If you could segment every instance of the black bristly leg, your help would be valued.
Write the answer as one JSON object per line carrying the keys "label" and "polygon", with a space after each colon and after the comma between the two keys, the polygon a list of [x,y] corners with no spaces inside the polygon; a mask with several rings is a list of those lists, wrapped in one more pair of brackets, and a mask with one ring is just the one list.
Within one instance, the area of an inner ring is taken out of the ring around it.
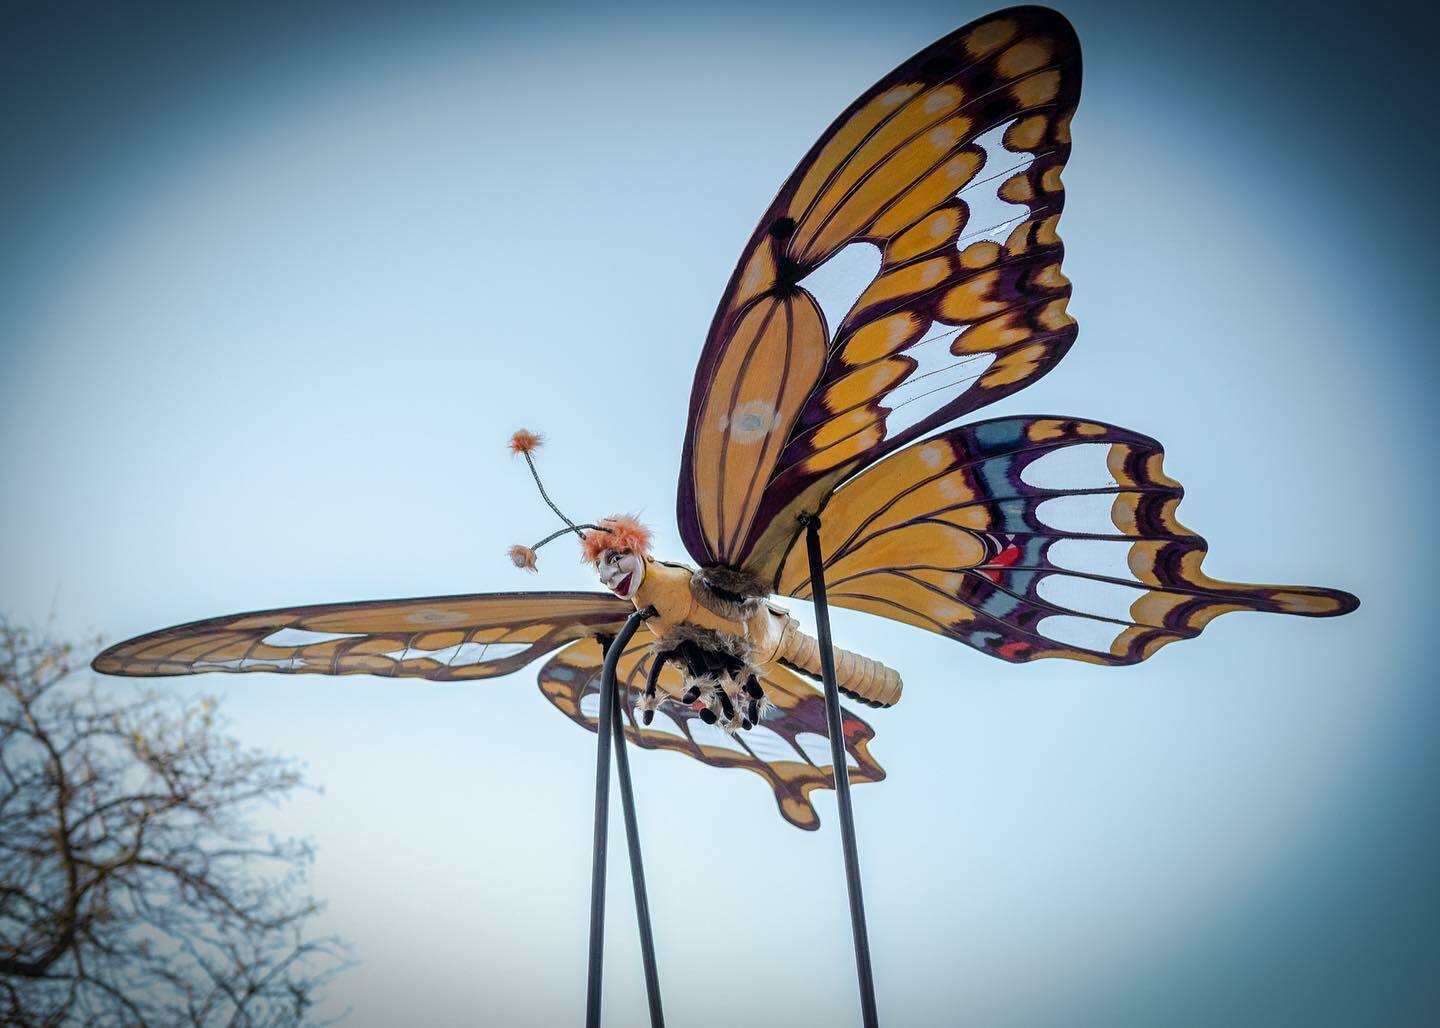
{"label": "black bristly leg", "polygon": [[748,677],[743,690],[745,695],[749,698],[746,704],[746,717],[742,727],[747,729],[760,722],[760,702],[763,697],[763,690],[756,676],[752,674]]}
{"label": "black bristly leg", "polygon": [[707,671],[718,676],[731,670],[732,658],[718,651],[712,650],[702,650],[706,663]]}
{"label": "black bristly leg", "polygon": [[[675,658],[676,654],[674,650],[668,650],[654,654],[647,676],[644,694],[647,701],[653,700],[657,692],[659,678],[666,663],[670,660]],[[642,712],[642,720],[644,725],[648,726],[653,722],[654,710],[647,709]]]}
{"label": "black bristly leg", "polygon": [[685,663],[689,674],[693,678],[699,678],[705,676],[709,670],[709,661],[704,650],[692,640],[685,640],[676,647],[676,652]]}

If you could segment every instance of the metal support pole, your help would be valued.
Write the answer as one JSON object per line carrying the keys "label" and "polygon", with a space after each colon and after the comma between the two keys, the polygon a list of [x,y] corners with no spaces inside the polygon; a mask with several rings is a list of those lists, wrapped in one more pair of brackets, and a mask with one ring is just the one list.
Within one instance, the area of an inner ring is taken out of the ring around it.
{"label": "metal support pole", "polygon": [[[601,688],[610,690],[616,701],[613,705],[613,729],[617,775],[620,789],[646,986],[652,1028],[663,1028],[664,1022],[644,872],[621,708],[618,698],[618,687],[612,676],[606,675]],[[607,650],[607,668],[612,667]],[[611,648],[616,649],[618,644],[612,643]]]}
{"label": "metal support pole", "polygon": [[866,1028],[876,1028],[878,1020],[864,908],[838,692],[835,678],[834,661],[819,536],[819,517],[811,516],[806,519],[807,545],[824,687],[824,699],[840,825],[863,1023]]}
{"label": "metal support pole", "polygon": [[600,1008],[603,961],[604,927],[611,737],[605,726],[611,724],[615,716],[615,672],[619,656],[643,620],[642,613],[637,610],[627,620],[607,650],[602,675],[597,723],[597,744],[594,833],[593,841],[587,1003],[586,1028],[598,1028],[600,1021]]}

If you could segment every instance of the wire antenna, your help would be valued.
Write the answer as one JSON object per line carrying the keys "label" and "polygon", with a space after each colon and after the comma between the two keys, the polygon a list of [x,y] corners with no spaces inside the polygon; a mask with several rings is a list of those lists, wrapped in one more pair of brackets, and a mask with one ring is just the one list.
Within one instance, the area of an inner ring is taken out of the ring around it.
{"label": "wire antenna", "polygon": [[548,535],[529,547],[512,546],[508,553],[516,567],[532,571],[536,570],[536,550],[570,531],[583,540],[585,530],[598,530],[599,526],[587,523],[578,525],[566,516],[548,494],[539,475],[531,453],[543,443],[543,436],[521,428],[512,435],[509,445],[512,452],[523,456],[542,499],[567,526]]}

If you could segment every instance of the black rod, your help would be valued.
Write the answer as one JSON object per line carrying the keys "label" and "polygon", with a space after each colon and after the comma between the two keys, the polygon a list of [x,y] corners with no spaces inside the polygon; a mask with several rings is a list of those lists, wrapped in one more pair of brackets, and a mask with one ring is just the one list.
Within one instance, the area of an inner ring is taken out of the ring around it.
{"label": "black rod", "polygon": [[602,674],[597,725],[597,744],[594,835],[593,845],[586,1028],[599,1028],[603,954],[611,738],[605,727],[614,719],[615,671],[619,656],[642,621],[642,613],[637,610],[629,617],[607,649]]}
{"label": "black rod", "polygon": [[840,825],[863,1023],[866,1028],[876,1028],[878,1019],[862,891],[846,756],[843,739],[838,690],[835,678],[834,661],[819,536],[820,519],[811,515],[806,521],[808,554],[824,687],[824,699]]}
{"label": "black rod", "polygon": [[[615,692],[612,718],[617,776],[620,790],[642,955],[650,1017],[652,1028],[663,1028],[664,1021],[642,856],[623,723],[623,717],[618,695],[618,684],[608,674],[601,686]],[[612,666],[607,659],[607,668]]]}

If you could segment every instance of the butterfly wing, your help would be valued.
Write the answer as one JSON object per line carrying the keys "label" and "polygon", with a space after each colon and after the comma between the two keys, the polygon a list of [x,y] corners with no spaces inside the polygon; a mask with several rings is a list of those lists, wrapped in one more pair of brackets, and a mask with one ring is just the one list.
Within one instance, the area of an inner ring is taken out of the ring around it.
{"label": "butterfly wing", "polygon": [[[1096,422],[1054,417],[1001,418],[957,428],[894,454],[839,488],[824,511],[821,535],[828,601],[927,628],[1014,663],[1055,656],[1111,665],[1137,663],[1171,642],[1196,635],[1217,615],[1238,609],[1330,617],[1356,609],[1359,601],[1349,593],[1321,588],[1240,584],[1211,579],[1201,567],[1208,545],[1175,518],[1183,488],[1164,473],[1161,445],[1144,435]],[[805,548],[796,546],[783,564],[779,591],[803,598],[811,593]]]}
{"label": "butterfly wing", "polygon": [[[811,683],[778,666],[767,672],[762,686],[773,708],[760,725],[732,736],[700,719],[697,711],[678,702],[684,690],[681,675],[672,664],[664,668],[658,685],[670,699],[659,707],[650,726],[640,725],[633,706],[643,691],[652,655],[648,644],[632,641],[619,658],[617,677],[627,739],[642,748],[677,751],[715,767],[743,768],[763,777],[773,790],[782,817],[806,831],[819,828],[819,818],[808,795],[816,788],[833,788],[832,768],[822,694]],[[590,638],[565,647],[544,665],[538,678],[542,694],[571,719],[594,732],[596,727],[604,652],[601,643]],[[851,783],[882,781],[886,773],[867,751],[874,729],[846,710],[842,719]]]}
{"label": "butterfly wing", "polygon": [[[679,488],[678,516],[685,545],[700,564],[743,568],[765,585],[772,584],[801,512],[818,510],[838,482],[907,442],[1033,381],[1056,364],[1075,338],[1056,227],[1064,197],[1060,174],[1069,152],[1069,127],[1080,89],[1080,50],[1072,27],[1056,11],[1024,6],[986,16],[928,47],[872,87],[833,123],[784,184],[745,249],[715,315],[694,382]],[[832,271],[853,286],[826,312],[814,292]]]}
{"label": "butterfly wing", "polygon": [[146,677],[192,674],[212,671],[342,675],[359,674],[452,681],[493,677],[510,673],[556,647],[583,637],[618,632],[634,606],[608,593],[560,592],[524,592],[374,601],[296,607],[225,616],[160,630],[111,646],[93,661],[94,669],[107,674]]}

